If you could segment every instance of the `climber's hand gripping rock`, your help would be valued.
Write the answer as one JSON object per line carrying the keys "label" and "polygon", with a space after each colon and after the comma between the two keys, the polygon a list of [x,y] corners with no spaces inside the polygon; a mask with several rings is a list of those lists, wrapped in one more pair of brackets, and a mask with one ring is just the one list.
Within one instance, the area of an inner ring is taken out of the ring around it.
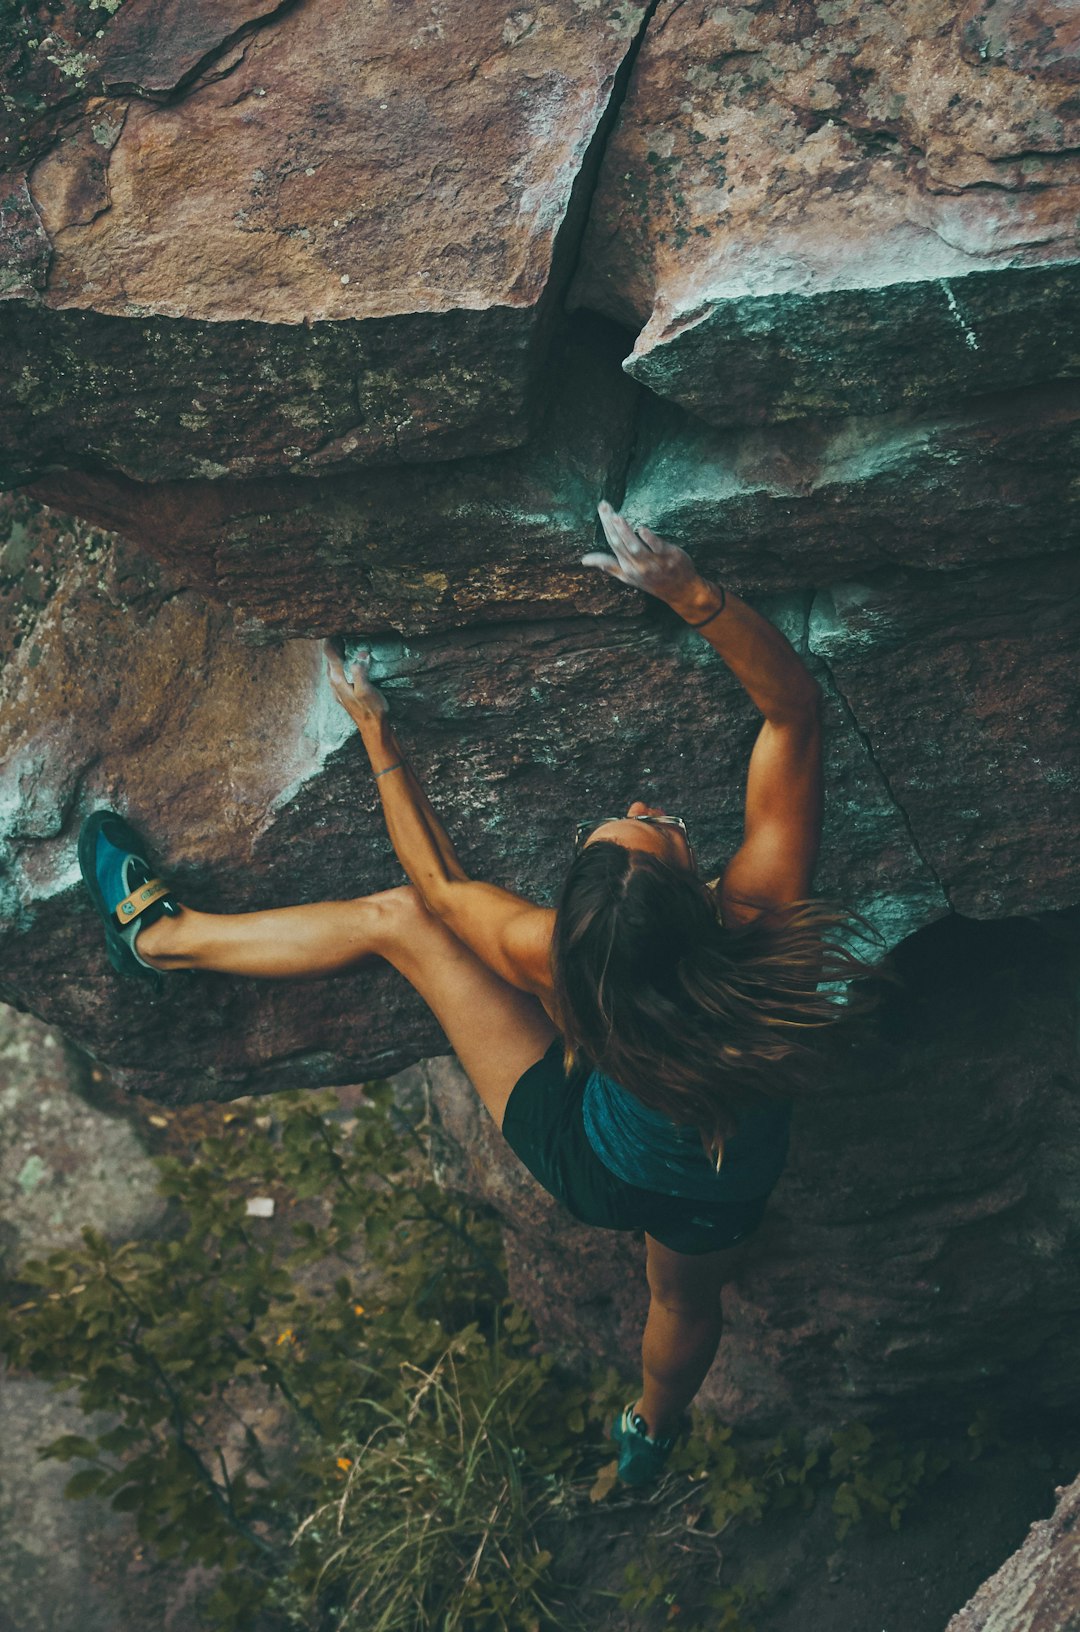
{"label": "climber's hand gripping rock", "polygon": [[351,673],[346,670],[342,652],[334,643],[327,640],[324,644],[329,682],[335,697],[358,726],[374,723],[388,715],[388,704],[386,698],[370,681],[371,654],[363,650],[355,654],[350,664]]}
{"label": "climber's hand gripping rock", "polygon": [[597,509],[606,539],[613,553],[593,552],[582,557],[582,565],[595,567],[622,583],[655,596],[681,612],[691,603],[696,607],[700,604],[702,591],[707,586],[687,553],[678,546],[662,539],[644,525],[635,529],[605,501]]}

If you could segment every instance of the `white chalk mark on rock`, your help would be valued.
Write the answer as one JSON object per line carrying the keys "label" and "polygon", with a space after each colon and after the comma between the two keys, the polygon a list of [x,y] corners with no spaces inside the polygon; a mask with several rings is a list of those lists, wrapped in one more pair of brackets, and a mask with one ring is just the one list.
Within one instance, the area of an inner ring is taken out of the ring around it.
{"label": "white chalk mark on rock", "polygon": [[944,292],[951,313],[959,325],[965,337],[966,344],[973,350],[979,350],[979,343],[976,335],[970,324],[965,318],[961,310],[947,279],[941,278],[937,281]]}

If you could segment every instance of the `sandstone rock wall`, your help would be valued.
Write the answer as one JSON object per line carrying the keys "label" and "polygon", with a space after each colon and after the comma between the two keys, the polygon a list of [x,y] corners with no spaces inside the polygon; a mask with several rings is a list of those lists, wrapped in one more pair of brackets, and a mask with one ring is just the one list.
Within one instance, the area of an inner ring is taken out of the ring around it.
{"label": "sandstone rock wall", "polygon": [[[86,809],[115,802],[146,828],[190,903],[227,910],[361,893],[399,881],[360,752],[321,677],[317,636],[364,638],[416,764],[474,872],[549,900],[564,869],[573,821],[644,795],[686,815],[702,858],[718,870],[737,842],[754,711],[713,653],[662,610],[580,568],[603,496],[686,543],[705,570],[754,598],[790,635],[826,687],[828,714],[827,828],[818,883],[922,955],[939,920],[1067,914],[1077,906],[1077,451],[1080,440],[1078,38],[1072,9],[1047,0],[722,7],[559,0],[510,11],[487,4],[199,3],[49,0],[12,35],[0,108],[0,481],[14,487],[0,522],[4,676],[0,693],[0,997],[59,1024],[136,1087],[173,1101],[381,1074],[446,1046],[429,1015],[398,979],[377,966],[300,987],[184,976],[138,998],[108,971],[74,872],[75,833]],[[924,1015],[928,1037],[844,1066],[833,1097],[808,1112],[768,1237],[774,1257],[742,1290],[716,1400],[749,1419],[918,1398],[930,1377],[953,1396],[984,1375],[1007,1394],[1017,1355],[1044,1403],[1076,1401],[1064,1355],[1077,1312],[1063,1267],[1074,1248],[1073,995],[1060,956],[1026,947],[991,1016]],[[596,1259],[597,1286],[564,1341],[623,1347],[634,1316],[627,1247],[521,1225],[520,1176],[492,1150],[485,1184],[517,1222],[516,1282],[556,1332],[553,1260]]]}
{"label": "sandstone rock wall", "polygon": [[[81,90],[55,113],[56,87],[19,133],[20,164],[0,189],[0,213],[12,242],[1,288],[0,349],[7,354],[1,435],[9,481],[51,465],[104,464],[145,480],[339,469],[497,450],[526,439],[548,317],[563,287],[604,114],[646,8],[640,0],[606,8],[584,0],[555,0],[511,13],[491,0],[449,6],[314,0],[276,6],[127,0],[95,37],[61,52],[63,80]],[[15,68],[30,80],[58,40]],[[69,27],[83,9],[63,7]]]}

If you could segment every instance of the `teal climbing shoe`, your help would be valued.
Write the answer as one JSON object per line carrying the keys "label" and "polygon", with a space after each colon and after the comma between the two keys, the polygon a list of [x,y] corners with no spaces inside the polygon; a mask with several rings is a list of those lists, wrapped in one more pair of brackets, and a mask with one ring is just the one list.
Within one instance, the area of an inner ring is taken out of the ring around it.
{"label": "teal climbing shoe", "polygon": [[632,1486],[643,1486],[657,1481],[664,1471],[668,1457],[676,1442],[676,1436],[655,1439],[647,1433],[644,1421],[634,1410],[632,1405],[627,1405],[621,1415],[614,1420],[611,1435],[619,1450],[617,1477],[621,1483]]}
{"label": "teal climbing shoe", "polygon": [[164,915],[176,916],[181,907],[165,883],[156,875],[146,858],[145,847],[138,833],[121,817],[108,809],[93,812],[83,824],[78,841],[78,858],[83,879],[104,928],[107,954],[112,967],[122,974],[159,982],[161,973],[139,957],[134,941],[142,929]]}

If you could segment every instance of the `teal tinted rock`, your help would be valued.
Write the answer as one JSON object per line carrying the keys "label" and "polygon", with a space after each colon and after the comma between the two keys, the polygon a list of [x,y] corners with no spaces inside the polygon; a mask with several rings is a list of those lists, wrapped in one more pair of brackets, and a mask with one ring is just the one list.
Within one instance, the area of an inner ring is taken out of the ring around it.
{"label": "teal tinted rock", "polygon": [[720,427],[827,415],[877,414],[899,406],[922,408],[1080,372],[1080,338],[1073,315],[1080,304],[1080,258],[1048,267],[1007,267],[834,291],[767,294],[698,300],[692,313],[677,311],[640,341],[625,365],[629,373],[653,391]]}
{"label": "teal tinted rock", "polygon": [[633,439],[634,413],[641,392],[620,370],[621,336],[604,325],[580,325],[553,350],[548,390],[533,437],[524,448],[499,455],[351,474],[241,481],[226,479],[144,484],[109,475],[63,475],[39,481],[34,492],[124,534],[162,559],[187,583],[230,602],[254,634],[320,635],[398,629],[412,634],[491,621],[511,621],[608,609],[630,616],[636,603],[579,562],[596,537],[596,504],[601,497],[619,498]]}
{"label": "teal tinted rock", "polygon": [[888,563],[938,571],[1071,549],[1080,533],[1080,494],[1074,476],[1080,460],[1080,382],[1057,383],[973,399],[951,409],[829,419],[721,432],[688,414],[654,402],[642,416],[627,484],[626,504],[631,513],[683,542],[704,570],[752,593],[832,580]]}

